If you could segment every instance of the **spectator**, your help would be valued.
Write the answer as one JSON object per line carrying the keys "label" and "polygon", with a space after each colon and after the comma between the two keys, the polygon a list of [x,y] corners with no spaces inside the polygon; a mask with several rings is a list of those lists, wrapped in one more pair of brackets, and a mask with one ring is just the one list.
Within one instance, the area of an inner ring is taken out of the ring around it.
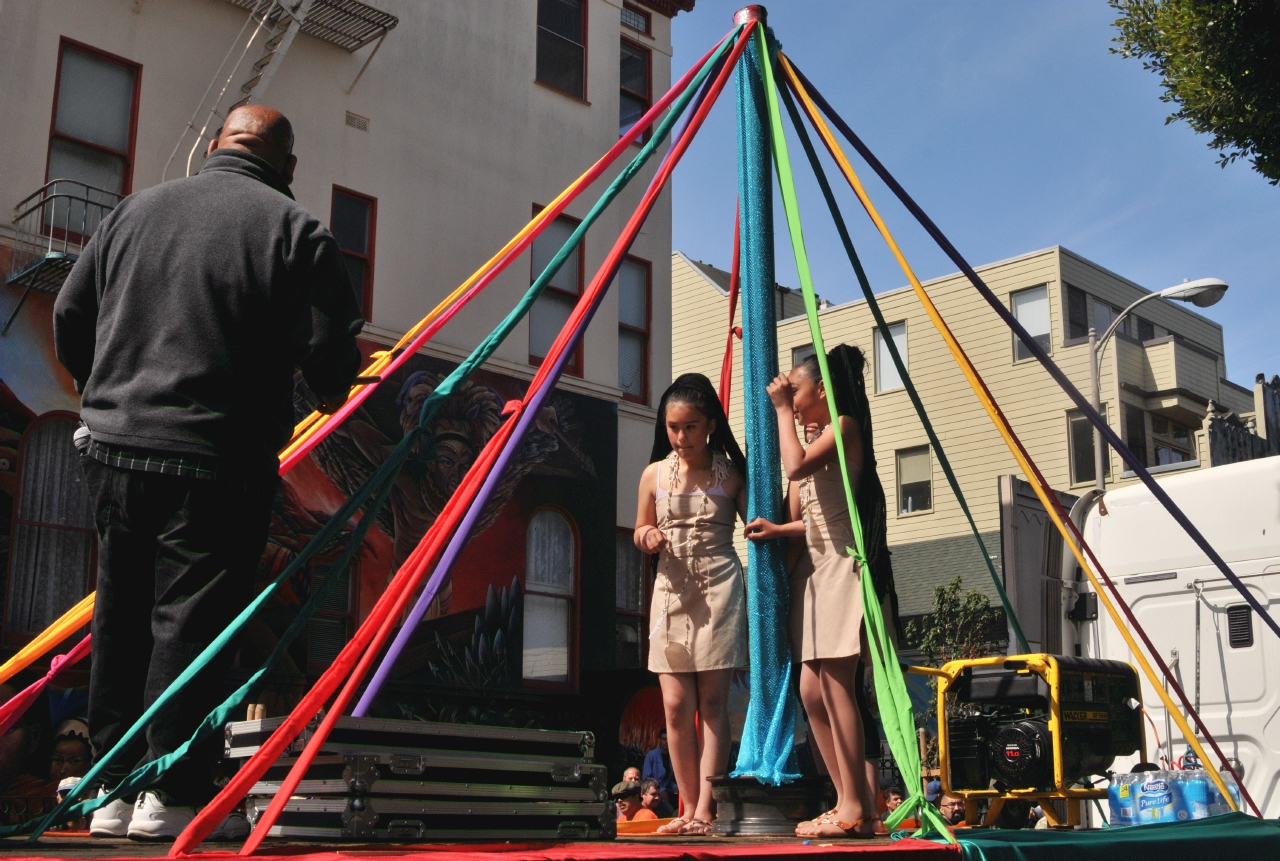
{"label": "spectator", "polygon": [[937,806],[939,804],[942,794],[940,781],[936,780],[931,780],[926,784],[925,793],[925,800]]}
{"label": "spectator", "polygon": [[617,822],[625,822],[647,820],[655,820],[659,817],[651,810],[643,806],[641,800],[641,784],[630,781],[623,781],[614,786],[611,793],[611,798],[616,802],[618,810]]}
{"label": "spectator", "polygon": [[59,725],[54,734],[50,770],[50,780],[59,786],[65,778],[79,778],[86,774],[92,759],[92,749],[89,742],[87,725],[80,720],[68,720]]}
{"label": "spectator", "polygon": [[945,821],[952,826],[959,826],[965,823],[965,802],[963,798],[947,794],[942,796],[939,805],[939,809]]}
{"label": "spectator", "polygon": [[650,778],[656,781],[663,801],[678,810],[678,797],[679,789],[675,780],[670,757],[666,730],[659,730],[658,747],[648,752],[644,761],[642,778]]}
{"label": "spectator", "polygon": [[[26,710],[0,739],[0,795],[10,796],[54,798],[57,783],[49,781],[51,739],[47,701],[42,695]],[[13,686],[0,683],[0,703],[9,701],[17,692]]]}
{"label": "spectator", "polygon": [[649,778],[639,781],[641,788],[641,802],[644,807],[654,811],[658,818],[665,819],[674,817],[675,811],[671,805],[662,800],[661,793],[656,780]]}
{"label": "spectator", "polygon": [[632,766],[625,769],[622,778],[624,782],[634,782],[639,783],[642,779],[640,769],[636,767]]}
{"label": "spectator", "polygon": [[900,787],[894,786],[890,786],[884,792],[886,807],[889,812],[893,811],[903,802],[905,793]]}

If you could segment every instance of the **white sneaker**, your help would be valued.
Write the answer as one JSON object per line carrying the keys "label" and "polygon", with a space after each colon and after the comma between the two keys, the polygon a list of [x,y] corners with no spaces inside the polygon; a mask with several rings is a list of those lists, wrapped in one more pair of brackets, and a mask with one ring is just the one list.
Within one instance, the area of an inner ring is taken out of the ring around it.
{"label": "white sneaker", "polygon": [[196,816],[195,807],[170,805],[163,802],[155,791],[148,790],[140,794],[134,807],[132,818],[128,826],[127,833],[128,838],[136,840],[174,840]]}
{"label": "white sneaker", "polygon": [[209,841],[240,841],[246,839],[252,830],[246,815],[238,810],[232,810],[224,819],[205,839]]}
{"label": "white sneaker", "polygon": [[[92,837],[103,838],[120,838],[126,836],[133,814],[133,807],[120,799],[116,799],[104,805],[93,812],[89,829]],[[107,794],[107,789],[99,789],[99,797]]]}

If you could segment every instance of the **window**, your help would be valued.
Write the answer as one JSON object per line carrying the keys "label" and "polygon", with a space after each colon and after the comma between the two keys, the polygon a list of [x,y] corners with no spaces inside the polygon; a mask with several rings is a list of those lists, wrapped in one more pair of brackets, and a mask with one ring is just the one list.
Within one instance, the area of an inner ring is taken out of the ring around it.
{"label": "window", "polygon": [[1147,443],[1145,425],[1145,412],[1140,408],[1126,404],[1125,409],[1126,441],[1129,448],[1144,467],[1149,465],[1147,454]]}
{"label": "window", "polygon": [[362,316],[367,320],[372,320],[374,253],[377,202],[375,198],[346,189],[334,185],[332,199],[331,230],[342,251],[352,285],[360,299]]}
{"label": "window", "polygon": [[78,425],[78,416],[69,412],[51,412],[31,421],[19,441],[17,456],[18,460],[4,620],[5,641],[10,645],[24,645],[90,592],[96,570],[96,525],[72,437]]}
{"label": "window", "polygon": [[621,13],[621,23],[625,26],[647,35],[651,34],[651,17],[649,13],[624,3]]}
{"label": "window", "polygon": [[1155,338],[1155,327],[1151,322],[1142,318],[1135,318],[1137,337],[1139,341],[1144,342]]}
{"label": "window", "polygon": [[577,548],[575,532],[569,520],[557,510],[544,508],[534,514],[527,531],[524,611],[523,678],[531,681],[567,684],[571,681],[573,630],[575,607]]}
{"label": "window", "polygon": [[119,194],[129,194],[131,185],[141,66],[64,39],[60,42],[58,72],[55,87],[54,119],[50,139],[46,180],[66,178]]}
{"label": "window", "polygon": [[[1094,457],[1094,428],[1088,418],[1079,410],[1068,411],[1069,439],[1069,454],[1072,485],[1096,481]],[[1109,449],[1104,458],[1104,475],[1110,476],[1110,460]],[[1107,417],[1106,406],[1104,403],[1100,411],[1104,421]]]}
{"label": "window", "polygon": [[616,667],[620,669],[642,667],[644,658],[646,595],[647,580],[646,573],[646,556],[635,546],[633,530],[619,528],[616,539]]}
{"label": "window", "polygon": [[643,403],[648,403],[650,299],[651,291],[650,279],[651,267],[649,263],[635,258],[628,257],[623,260],[617,277],[619,313],[618,385],[623,391],[625,399]]}
{"label": "window", "polygon": [[[1095,298],[1093,304],[1094,328],[1100,340],[1119,315],[1119,311],[1107,303]],[[1116,329],[1116,334],[1126,335],[1127,319]]]}
{"label": "window", "polygon": [[[308,623],[307,658],[309,669],[313,671],[324,671],[334,661],[353,633],[353,571],[355,564],[353,560],[338,576],[338,580],[329,594],[321,603],[312,619]],[[311,587],[313,592],[322,588],[332,569],[333,561],[315,562],[311,567]]]}
{"label": "window", "polygon": [[[619,116],[620,136],[624,136],[643,116],[650,106],[651,78],[650,72],[651,58],[650,51],[623,38],[620,49],[620,111]],[[647,140],[648,134],[647,130],[641,135],[637,135],[632,142],[638,143]]]}
{"label": "window", "polygon": [[1252,611],[1250,606],[1245,604],[1231,606],[1227,608],[1229,644],[1231,648],[1236,649],[1252,647],[1254,640],[1252,624]]}
{"label": "window", "polygon": [[[1044,350],[1050,350],[1050,318],[1047,286],[1043,285],[1011,294],[1012,313],[1018,321]],[[1033,354],[1015,334],[1014,341],[1015,360],[1033,359]]]}
{"label": "window", "polygon": [[1195,460],[1193,430],[1171,420],[1152,414],[1151,419],[1155,465],[1159,466]]}
{"label": "window", "polygon": [[899,510],[900,514],[910,514],[931,509],[931,481],[932,471],[930,449],[928,445],[897,452],[897,469]]}
{"label": "window", "polygon": [[536,80],[568,95],[586,100],[586,0],[538,0],[537,33]]}
{"label": "window", "polygon": [[[529,352],[529,364],[539,365],[550,349],[576,305],[582,290],[583,271],[582,264],[582,243],[568,257],[536,301],[529,314],[530,335]],[[547,265],[570,237],[578,225],[578,221],[562,215],[549,224],[532,243],[531,284],[539,277]],[[577,347],[566,368],[567,372],[580,376],[582,372],[582,344],[580,339]],[[535,206],[535,214],[541,208]]]}
{"label": "window", "polygon": [[816,355],[816,351],[813,344],[809,343],[792,349],[791,353],[792,357],[792,367],[798,366],[805,361],[808,357]]}
{"label": "window", "polygon": [[1067,324],[1066,339],[1088,338],[1088,298],[1086,293],[1078,288],[1066,284],[1066,316]]}
{"label": "window", "polygon": [[[876,392],[882,392],[903,388],[903,382],[881,331],[877,329],[874,333]],[[908,359],[905,321],[888,325],[892,341],[906,366]]]}

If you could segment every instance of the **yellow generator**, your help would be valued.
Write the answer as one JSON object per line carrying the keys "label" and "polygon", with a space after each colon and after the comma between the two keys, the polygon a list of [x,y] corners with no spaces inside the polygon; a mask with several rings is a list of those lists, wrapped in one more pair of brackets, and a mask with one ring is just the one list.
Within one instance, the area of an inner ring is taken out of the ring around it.
{"label": "yellow generator", "polygon": [[966,800],[966,822],[978,824],[978,800],[991,799],[983,824],[995,824],[1006,801],[1014,798],[1040,805],[1053,826],[1079,825],[1079,803],[1066,803],[1065,818],[1052,800],[1074,801],[1106,797],[1107,786],[1093,787],[1088,778],[1104,774],[1117,757],[1145,751],[1140,684],[1135,669],[1127,663],[1089,658],[1033,654],[953,661],[931,674],[938,675],[938,736],[943,790]]}

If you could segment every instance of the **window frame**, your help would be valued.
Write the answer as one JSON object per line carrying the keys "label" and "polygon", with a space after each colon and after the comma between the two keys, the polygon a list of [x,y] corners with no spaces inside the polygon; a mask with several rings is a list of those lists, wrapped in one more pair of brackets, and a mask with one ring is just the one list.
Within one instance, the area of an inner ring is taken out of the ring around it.
{"label": "window frame", "polygon": [[649,609],[652,598],[653,586],[650,576],[650,556],[634,546],[634,527],[616,526],[616,534],[619,537],[625,536],[642,559],[642,584],[641,607],[638,612],[623,609],[617,606],[616,597],[616,583],[617,573],[615,560],[615,637],[618,617],[623,617],[639,620],[640,664],[638,669],[646,669],[649,653],[648,623],[649,619]]}
{"label": "window frame", "polygon": [[[894,450],[895,460],[895,508],[897,517],[914,517],[920,515],[932,513],[935,509],[935,496],[933,492],[934,459],[932,455],[932,445],[927,444],[912,446]],[[901,455],[916,452],[924,450],[929,460],[929,507],[906,512],[903,511],[903,483],[901,479]]]}
{"label": "window frame", "polygon": [[[873,391],[875,395],[886,394],[905,390],[906,386],[904,381],[900,380],[897,387],[882,390],[880,380],[881,366],[879,354],[880,344],[883,339],[880,329],[877,325],[873,330],[872,338],[873,358]],[[904,353],[903,357],[909,374],[910,351],[907,345],[908,331],[907,319],[903,319],[887,324],[890,331],[895,326],[901,325],[903,329]],[[896,367],[890,357],[890,365],[896,373]]]}
{"label": "window frame", "polygon": [[334,183],[332,187],[329,229],[332,233],[335,203],[335,199],[340,195],[368,204],[369,208],[365,254],[344,248],[339,244],[340,253],[344,256],[361,260],[364,264],[364,283],[358,286],[362,317],[371,323],[373,309],[375,256],[376,248],[377,198]]}
{"label": "window frame", "polygon": [[[538,505],[531,513],[526,527],[524,564],[520,579],[523,596],[536,595],[569,601],[568,659],[567,663],[568,681],[563,682],[523,678],[523,666],[521,666],[521,684],[524,689],[576,693],[579,688],[579,665],[582,543],[581,534],[575,519],[567,509],[554,503]],[[560,515],[568,524],[573,537],[573,566],[571,595],[531,589],[527,581],[528,563],[528,531],[535,517],[544,510],[551,510]],[[521,642],[522,662],[525,643]],[[524,629],[524,618],[522,618],[522,632]]]}
{"label": "window frame", "polygon": [[[576,303],[582,297],[585,286],[586,237],[584,235],[578,247],[578,270],[577,274],[578,292],[573,294],[551,284],[547,284],[539,298],[550,290],[562,296],[572,297]],[[565,373],[580,378],[585,376],[584,353],[585,331],[583,337],[579,338],[572,357],[565,368]],[[528,356],[528,363],[534,367],[540,367],[546,356],[538,357],[530,352]],[[583,221],[562,212],[555,219],[563,219],[573,223],[575,230]],[[539,273],[533,271],[532,241],[530,247],[530,286],[534,283]],[[534,216],[547,207],[534,203],[532,214]],[[530,306],[530,316],[534,309]]]}
{"label": "window frame", "polygon": [[[630,402],[647,405],[650,401],[651,340],[652,326],[652,287],[653,267],[651,261],[628,254],[624,259],[646,266],[645,298],[646,308],[646,325],[643,330],[622,322],[620,314],[618,322],[619,332],[626,331],[642,336],[644,345],[642,370],[642,395],[638,397],[623,390],[623,399]],[[620,267],[615,279],[621,275]]]}
{"label": "window frame", "polygon": [[651,13],[639,8],[633,4],[624,2],[622,8],[642,18],[645,23],[645,28],[641,30],[628,23],[624,18],[620,18],[621,25],[650,38],[653,38]]}
{"label": "window frame", "polygon": [[[620,93],[624,93],[635,98],[643,100],[646,112],[653,106],[653,74],[652,49],[624,36],[620,36],[620,42],[626,44],[644,54],[647,95],[638,93],[622,86],[620,80],[619,85]],[[650,139],[652,127],[645,129],[642,135],[632,138],[631,145],[640,147]],[[620,128],[619,138],[624,137]],[[621,105],[621,96],[619,104]]]}
{"label": "window frame", "polygon": [[589,0],[582,0],[581,7],[583,40],[580,46],[582,50],[582,91],[581,95],[567,91],[537,77],[537,30],[545,30],[555,38],[564,39],[566,38],[537,22],[537,9],[535,5],[535,66],[534,83],[545,88],[586,105],[590,105],[589,96],[589,19],[588,14]]}
{"label": "window frame", "polygon": [[[1064,341],[1064,345],[1070,345],[1086,342],[1088,337],[1090,302],[1092,297],[1087,291],[1065,282],[1061,282],[1063,311],[1062,316]],[[1084,331],[1081,335],[1073,335],[1071,329],[1072,322],[1071,303],[1072,294],[1078,294],[1083,302],[1084,318],[1083,317]]]}
{"label": "window frame", "polygon": [[[61,35],[59,40],[55,78],[55,83],[46,153],[45,182],[60,177],[48,177],[54,140],[61,140],[124,159],[120,193],[123,198],[132,192],[142,72],[142,64]],[[132,69],[134,73],[133,88],[130,110],[127,150],[123,152],[58,131],[56,127],[59,101],[61,93],[61,80],[64,54],[67,47],[94,56],[111,63]]]}
{"label": "window frame", "polygon": [[[4,628],[2,642],[7,646],[24,646],[31,638],[31,632],[11,632],[8,626],[8,613],[13,604],[13,589],[17,579],[14,567],[16,558],[14,538],[20,525],[90,535],[90,548],[87,578],[89,591],[96,589],[96,576],[98,572],[99,542],[96,527],[78,527],[19,518],[18,513],[26,471],[26,449],[32,432],[41,425],[55,421],[61,421],[78,424],[81,418],[78,414],[63,410],[54,410],[40,415],[31,420],[23,430],[17,446],[14,491],[12,495],[11,529],[6,568],[6,580],[3,593],[5,602],[4,611],[0,615],[0,626]],[[73,468],[79,469],[78,462]],[[73,458],[80,455],[72,453]],[[90,516],[95,516],[91,509]]]}
{"label": "window frame", "polygon": [[[1052,306],[1048,283],[1046,282],[1010,291],[1008,295],[1008,310],[1021,325],[1022,321],[1018,318],[1014,300],[1018,296],[1036,290],[1043,290],[1045,294],[1046,309],[1049,313],[1046,329],[1042,334],[1049,342],[1042,347],[1048,355],[1053,355],[1052,320],[1051,310]],[[1016,333],[1010,332],[1013,362],[1018,363],[1037,360],[1034,354],[1019,358],[1019,349],[1021,342]],[[1035,337],[1037,333],[1030,333]],[[1024,323],[1022,328],[1026,328]]]}
{"label": "window frame", "polygon": [[[1088,463],[1092,468],[1095,462],[1093,448],[1096,443],[1093,425],[1080,409],[1070,409],[1065,412],[1067,435],[1068,463],[1068,485],[1073,488],[1097,483],[1097,475],[1081,480],[1076,480],[1076,453],[1073,439],[1072,422],[1076,416],[1085,422],[1090,430],[1090,450],[1088,454]],[[1103,439],[1104,454],[1103,459],[1104,478],[1111,481],[1113,473],[1111,466],[1111,446]],[[1110,419],[1107,402],[1103,402],[1098,410],[1110,427]]]}

